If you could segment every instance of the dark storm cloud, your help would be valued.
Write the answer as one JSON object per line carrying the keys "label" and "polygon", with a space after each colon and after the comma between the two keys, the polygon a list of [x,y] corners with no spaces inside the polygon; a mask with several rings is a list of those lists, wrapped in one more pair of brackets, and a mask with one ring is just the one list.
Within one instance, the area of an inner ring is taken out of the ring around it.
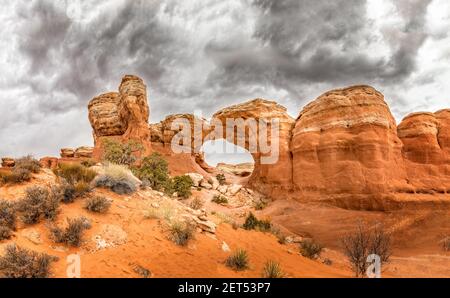
{"label": "dark storm cloud", "polygon": [[[208,116],[221,107],[255,97],[274,98],[289,107],[294,117],[303,105],[326,89],[361,83],[382,86],[394,100],[393,111],[405,112],[411,103],[403,96],[395,96],[414,84],[432,84],[434,76],[431,71],[410,81],[411,75],[416,71],[418,53],[429,35],[426,29],[426,12],[432,0],[396,0],[392,2],[403,23],[374,29],[374,24],[367,14],[367,2],[363,0],[248,0],[187,2],[170,0],[160,1],[131,0],[67,1],[36,0],[14,2],[14,21],[1,23],[13,26],[13,41],[10,51],[19,57],[26,70],[0,77],[0,86],[14,90],[1,99],[8,103],[2,107],[8,110],[0,120],[0,138],[8,150],[0,148],[0,152],[32,152],[54,154],[59,147],[81,145],[91,142],[90,129],[87,117],[87,102],[100,93],[116,90],[122,76],[128,73],[141,76],[147,82],[152,121],[158,121],[165,115],[181,112],[192,112],[199,108]],[[79,10],[69,12],[67,3],[82,3]],[[440,33],[433,38],[445,38],[446,34]],[[50,140],[46,139],[48,130],[52,133]],[[10,102],[8,98],[15,98],[19,103]],[[441,54],[448,59],[449,54],[445,52]]]}
{"label": "dark storm cloud", "polygon": [[377,57],[371,46],[381,41],[372,33],[373,29],[366,13],[366,1],[358,0],[340,0],[336,1],[296,0],[277,1],[267,0],[256,0],[251,2],[259,12],[254,35],[260,46],[251,51],[244,45],[240,48],[233,48],[231,52],[226,44],[223,48],[211,42],[206,52],[217,61],[218,69],[210,75],[209,83],[234,89],[238,85],[245,86],[249,84],[265,82],[273,84],[282,89],[289,91],[293,97],[299,97],[304,85],[315,83],[332,83],[336,85],[344,85],[354,83],[397,84],[408,78],[416,68],[416,56],[426,37],[423,29],[426,9],[431,1],[395,1],[399,11],[405,20],[405,26],[400,28],[391,28],[385,32],[392,55]]}

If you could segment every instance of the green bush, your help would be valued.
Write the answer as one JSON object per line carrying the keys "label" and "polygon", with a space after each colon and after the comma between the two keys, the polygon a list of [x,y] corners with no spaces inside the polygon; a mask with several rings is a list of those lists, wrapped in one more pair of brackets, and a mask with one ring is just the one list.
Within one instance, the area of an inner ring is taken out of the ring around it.
{"label": "green bush", "polygon": [[217,176],[216,174],[216,179],[217,179],[220,185],[225,185],[226,183],[226,178],[224,174],[218,174]]}
{"label": "green bush", "polygon": [[277,278],[283,278],[285,274],[283,272],[281,268],[280,264],[274,261],[268,261],[265,265],[263,271],[263,275],[262,273],[263,278],[272,278],[270,279]]}
{"label": "green bush", "polygon": [[195,228],[194,224],[177,221],[174,222],[169,225],[170,235],[170,239],[176,244],[180,246],[186,246],[189,241],[190,240],[194,238],[194,234]]}
{"label": "green bush", "polygon": [[178,176],[173,178],[171,190],[172,191],[177,193],[179,197],[187,199],[188,198],[192,195],[191,188],[194,184],[192,178],[188,176]]}
{"label": "green bush", "polygon": [[247,217],[243,226],[245,230],[258,230],[264,232],[270,231],[272,227],[270,220],[258,220],[254,214],[250,212],[250,213]]}
{"label": "green bush", "polygon": [[93,170],[86,167],[80,164],[74,163],[60,163],[54,171],[55,174],[60,177],[65,179],[69,183],[75,186],[79,182],[89,183],[96,177],[97,173]]}
{"label": "green bush", "polygon": [[116,141],[110,140],[106,140],[104,143],[104,153],[103,158],[104,160],[115,164],[131,166],[135,163],[137,159],[136,157],[136,153],[140,155],[144,149],[142,145],[135,141],[131,141],[125,144]]}
{"label": "green bush", "polygon": [[84,208],[92,212],[99,213],[106,213],[109,209],[111,207],[111,203],[109,200],[104,197],[96,196],[97,197],[88,198],[85,203]]}
{"label": "green bush", "polygon": [[60,192],[53,186],[50,192],[46,187],[38,186],[34,186],[26,189],[26,193],[25,198],[18,201],[16,205],[16,209],[21,216],[22,221],[26,224],[34,224],[39,222],[42,218],[51,220],[55,220],[57,215],[59,212]]}
{"label": "green bush", "polygon": [[234,252],[227,258],[226,262],[226,266],[232,269],[237,271],[241,271],[247,269],[249,261],[247,252],[246,251],[242,249],[238,249],[238,250]]}
{"label": "green bush", "polygon": [[312,240],[305,240],[300,243],[300,252],[303,256],[311,259],[315,259],[319,257],[323,249],[321,245],[317,243]]}
{"label": "green bush", "polygon": [[169,174],[168,165],[167,161],[163,158],[161,154],[155,152],[151,155],[143,159],[140,167],[133,169],[133,173],[143,182],[153,189],[159,191],[165,191],[170,190],[172,186],[171,180]]}
{"label": "green bush", "polygon": [[226,197],[219,195],[215,195],[211,201],[214,203],[221,205],[225,205],[228,204],[228,199]]}
{"label": "green bush", "polygon": [[13,244],[6,247],[6,251],[4,256],[0,257],[0,272],[3,278],[46,278],[50,276],[50,264],[58,259],[57,258],[46,254],[41,254],[21,248]]}
{"label": "green bush", "polygon": [[131,194],[137,190],[135,178],[127,167],[122,165],[109,164],[104,167],[104,173],[96,178],[94,181],[94,185],[97,187],[103,187],[111,189],[114,192],[121,195],[126,194]]}
{"label": "green bush", "polygon": [[82,240],[82,236],[84,231],[91,228],[91,225],[89,220],[83,217],[73,219],[67,219],[67,226],[63,229],[59,227],[55,226],[50,227],[51,238],[57,243],[63,243],[70,246],[77,247],[81,246]]}

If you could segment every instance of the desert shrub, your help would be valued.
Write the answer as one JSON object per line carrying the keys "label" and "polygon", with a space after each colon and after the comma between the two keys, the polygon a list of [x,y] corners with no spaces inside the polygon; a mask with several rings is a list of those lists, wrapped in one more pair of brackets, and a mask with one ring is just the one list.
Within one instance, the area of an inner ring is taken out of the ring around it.
{"label": "desert shrub", "polygon": [[84,208],[92,212],[99,213],[106,213],[109,209],[111,206],[111,202],[107,199],[104,197],[98,196],[97,196],[86,199],[85,203]]}
{"label": "desert shrub", "polygon": [[39,172],[41,168],[40,162],[32,157],[33,156],[27,156],[15,160],[15,168],[28,170],[30,172],[35,173],[39,173]]}
{"label": "desert shrub", "polygon": [[51,226],[50,229],[51,238],[57,243],[63,243],[70,246],[77,247],[81,245],[83,233],[86,230],[92,228],[89,220],[83,217],[73,219],[67,219],[67,226],[63,229],[59,227],[55,226]]}
{"label": "desert shrub", "polygon": [[82,182],[89,184],[96,176],[98,174],[93,170],[88,168],[80,164],[72,163],[60,163],[54,171],[55,174],[60,177],[65,179],[69,183],[75,186],[77,183]]}
{"label": "desert shrub", "polygon": [[39,222],[43,218],[51,220],[55,220],[59,211],[60,193],[55,189],[57,188],[52,188],[50,192],[46,187],[38,186],[34,186],[26,189],[26,193],[25,197],[17,202],[16,206],[16,210],[21,214],[21,218],[24,223],[29,224],[34,224]]}
{"label": "desert shrub", "polygon": [[190,240],[194,238],[195,226],[193,225],[195,224],[178,221],[173,221],[175,222],[170,223],[169,227],[170,235],[170,239],[176,244],[180,246],[186,246],[189,241]]}
{"label": "desert shrub", "polygon": [[255,210],[262,210],[266,208],[267,206],[267,202],[260,200],[256,202],[254,206]]}
{"label": "desert shrub", "polygon": [[10,173],[1,173],[0,178],[0,183],[3,184],[11,183],[14,184],[30,181],[33,173],[39,173],[41,167],[39,162],[31,156],[27,156],[15,160],[15,165]]}
{"label": "desert shrub", "polygon": [[188,198],[192,195],[191,191],[191,187],[195,184],[194,183],[191,177],[184,175],[186,176],[178,176],[174,177],[172,184],[171,191],[175,192],[177,193],[179,197],[187,199]]}
{"label": "desert shrub", "polygon": [[135,163],[137,159],[135,154],[141,154],[144,148],[141,144],[135,141],[131,141],[127,143],[123,144],[112,140],[106,140],[104,143],[104,151],[103,160],[116,164],[129,166]]}
{"label": "desert shrub", "polygon": [[283,278],[285,275],[282,270],[280,264],[274,261],[269,261],[264,265],[262,277],[265,278]]}
{"label": "desert shrub", "polygon": [[0,257],[0,272],[3,277],[10,278],[47,278],[50,274],[50,264],[58,259],[57,258],[46,254],[41,254],[21,248],[13,244],[6,247],[5,254],[4,256]]}
{"label": "desert shrub", "polygon": [[3,173],[1,178],[1,182],[2,184],[6,184],[10,183],[12,184],[16,184],[28,181],[30,181],[32,176],[31,172],[29,170],[20,168],[15,168],[9,173]]}
{"label": "desert shrub", "polygon": [[16,212],[14,204],[5,200],[0,200],[0,227],[4,227],[11,230],[15,230],[16,228],[16,221],[17,219]]}
{"label": "desert shrub", "polygon": [[226,178],[224,174],[218,174],[217,176],[216,174],[216,179],[217,179],[220,185],[225,185],[226,183]]}
{"label": "desert shrub", "polygon": [[225,205],[228,204],[228,199],[226,197],[219,195],[215,195],[211,201],[214,203],[221,205]]}
{"label": "desert shrub", "polygon": [[61,186],[64,192],[64,197],[62,201],[65,203],[70,203],[74,202],[76,198],[82,197],[91,191],[90,184],[97,174],[94,170],[88,168],[80,164],[64,163],[58,165],[58,167],[53,171],[56,175],[62,178]]}
{"label": "desert shrub", "polygon": [[190,206],[191,208],[195,210],[199,210],[199,209],[203,208],[204,204],[203,200],[197,197],[196,197],[191,201]]}
{"label": "desert shrub", "polygon": [[250,212],[250,213],[247,217],[243,226],[245,230],[258,230],[264,232],[270,231],[272,227],[270,220],[258,220],[254,214]]}
{"label": "desert shrub", "polygon": [[109,164],[104,167],[104,173],[96,178],[94,181],[95,187],[103,187],[111,189],[114,192],[121,195],[126,194],[130,194],[136,191],[137,187],[136,186],[135,178],[129,169],[122,165]]}
{"label": "desert shrub", "polygon": [[246,251],[242,249],[238,249],[229,256],[226,261],[226,266],[232,269],[237,271],[241,271],[247,269],[248,267],[249,260],[248,255]]}
{"label": "desert shrub", "polygon": [[305,240],[300,243],[300,247],[299,247],[301,255],[310,259],[315,259],[319,257],[323,249],[322,245],[319,244],[312,240]]}
{"label": "desert shrub", "polygon": [[367,227],[360,223],[357,228],[356,232],[345,235],[341,240],[344,250],[344,252],[348,259],[357,278],[358,277],[362,277],[366,272],[368,264],[367,259],[369,255],[374,254],[378,255],[382,264],[389,262],[391,251],[391,241],[390,236],[385,232],[381,226],[377,225],[377,227],[372,231]]}
{"label": "desert shrub", "polygon": [[9,228],[5,226],[0,226],[0,241],[6,240],[11,238],[13,234],[13,231]]}
{"label": "desert shrub", "polygon": [[96,165],[98,163],[95,160],[91,159],[87,159],[82,161],[81,162],[80,164],[85,167],[88,168],[89,168]]}
{"label": "desert shrub", "polygon": [[151,155],[143,159],[140,167],[133,170],[134,174],[142,181],[146,183],[151,188],[158,191],[165,191],[169,188],[171,188],[171,180],[169,174],[168,165],[167,161],[163,158],[161,154],[155,152]]}

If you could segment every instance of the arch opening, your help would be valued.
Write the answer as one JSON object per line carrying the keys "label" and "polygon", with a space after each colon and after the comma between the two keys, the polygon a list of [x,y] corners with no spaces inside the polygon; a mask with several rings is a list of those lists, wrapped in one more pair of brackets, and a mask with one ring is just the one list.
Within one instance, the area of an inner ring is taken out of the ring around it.
{"label": "arch opening", "polygon": [[245,182],[243,181],[238,181],[242,178],[247,178],[251,176],[253,172],[255,164],[255,160],[249,151],[230,142],[224,139],[218,139],[205,142],[202,147],[202,151],[204,154],[204,158],[207,164],[215,168],[219,171],[231,176],[234,182]]}

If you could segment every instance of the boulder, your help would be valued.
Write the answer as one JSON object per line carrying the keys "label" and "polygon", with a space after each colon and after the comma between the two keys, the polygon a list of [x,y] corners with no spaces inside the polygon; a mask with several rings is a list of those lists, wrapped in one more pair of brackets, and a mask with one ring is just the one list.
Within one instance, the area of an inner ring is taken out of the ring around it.
{"label": "boulder", "polygon": [[2,161],[1,166],[5,168],[13,168],[15,165],[15,160],[13,158],[5,157],[1,159],[3,160]]}
{"label": "boulder", "polygon": [[63,148],[60,150],[60,154],[61,158],[73,158],[75,154],[75,150],[71,148]]}
{"label": "boulder", "polygon": [[94,147],[88,147],[84,146],[76,149],[74,155],[75,158],[92,158],[93,154]]}
{"label": "boulder", "polygon": [[203,179],[200,183],[200,186],[204,188],[210,190],[208,189],[213,189],[212,183],[211,185],[207,180]]}
{"label": "boulder", "polygon": [[191,178],[193,182],[195,187],[199,187],[200,185],[200,184],[204,178],[201,174],[195,173],[188,173],[184,175],[191,177],[189,178]]}
{"label": "boulder", "polygon": [[227,193],[229,196],[233,196],[237,194],[242,188],[244,186],[240,185],[233,184],[228,187]]}

